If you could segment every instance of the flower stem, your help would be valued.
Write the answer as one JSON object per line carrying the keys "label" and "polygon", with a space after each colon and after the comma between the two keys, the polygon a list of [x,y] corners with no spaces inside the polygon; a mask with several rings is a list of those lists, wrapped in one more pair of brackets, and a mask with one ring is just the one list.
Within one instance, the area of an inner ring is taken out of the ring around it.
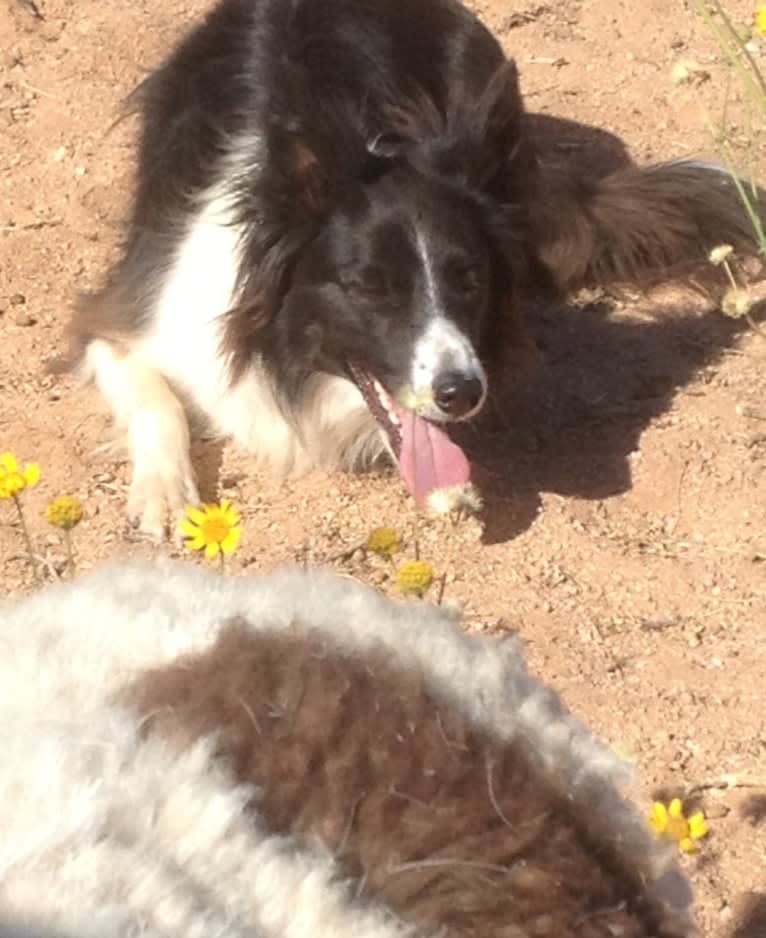
{"label": "flower stem", "polygon": [[723,265],[731,286],[733,289],[737,289],[739,285],[737,283],[728,260],[724,259]]}
{"label": "flower stem", "polygon": [[64,532],[68,563],[71,578],[74,578],[76,574],[76,566],[71,531],[68,527],[64,531]]}
{"label": "flower stem", "polygon": [[16,506],[22,533],[32,569],[34,579],[37,586],[42,586],[43,582],[39,570],[34,550],[33,544],[26,522],[21,502],[17,494],[13,494],[13,499]]}
{"label": "flower stem", "polygon": [[[733,28],[730,21],[725,16],[723,28],[716,20],[714,14],[709,8],[706,0],[690,0],[714,36],[719,47],[741,79],[746,93],[762,104],[765,92],[762,84],[763,80],[758,69],[745,47],[744,52],[753,68],[752,73],[742,58],[744,43]],[[714,0],[714,8],[718,12],[722,12],[721,4]]]}
{"label": "flower stem", "polygon": [[444,572],[441,577],[439,583],[439,589],[438,596],[436,601],[437,605],[442,605],[444,595],[446,586],[446,572]]}
{"label": "flower stem", "polygon": [[[766,338],[766,332],[753,318],[751,314],[748,311],[745,315],[745,318],[751,328],[755,332],[763,338]],[[733,289],[738,289],[739,287],[728,260],[724,259],[723,264],[725,270],[731,285]]]}
{"label": "flower stem", "polygon": [[222,575],[225,571],[225,556],[222,550],[219,550],[219,558],[220,572]]}

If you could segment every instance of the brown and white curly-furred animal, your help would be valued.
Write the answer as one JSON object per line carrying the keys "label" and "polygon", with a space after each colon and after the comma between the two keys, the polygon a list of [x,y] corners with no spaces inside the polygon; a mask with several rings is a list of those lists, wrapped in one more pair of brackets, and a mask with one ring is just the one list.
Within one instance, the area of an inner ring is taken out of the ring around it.
{"label": "brown and white curly-furred animal", "polygon": [[111,566],[82,579],[0,607],[0,933],[5,938],[155,938],[431,938],[656,938],[694,935],[689,884],[676,867],[670,850],[653,839],[641,815],[620,792],[625,767],[525,667],[516,639],[465,636],[454,613],[422,603],[399,603],[327,572],[284,570],[262,577],[227,579],[185,565]]}

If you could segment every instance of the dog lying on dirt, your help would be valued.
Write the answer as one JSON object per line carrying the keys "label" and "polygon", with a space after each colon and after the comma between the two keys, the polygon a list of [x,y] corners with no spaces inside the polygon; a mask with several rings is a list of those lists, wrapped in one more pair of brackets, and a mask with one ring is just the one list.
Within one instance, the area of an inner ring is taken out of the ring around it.
{"label": "dog lying on dirt", "polygon": [[0,678],[0,931],[6,935],[116,938],[120,936],[311,938],[404,938],[439,935],[492,938],[679,938],[694,935],[689,884],[617,787],[625,780],[620,762],[563,708],[556,695],[528,674],[515,639],[470,638],[459,631],[456,614],[424,603],[399,603],[332,573],[283,570],[264,577],[226,579],[184,564],[116,566],[2,606]]}

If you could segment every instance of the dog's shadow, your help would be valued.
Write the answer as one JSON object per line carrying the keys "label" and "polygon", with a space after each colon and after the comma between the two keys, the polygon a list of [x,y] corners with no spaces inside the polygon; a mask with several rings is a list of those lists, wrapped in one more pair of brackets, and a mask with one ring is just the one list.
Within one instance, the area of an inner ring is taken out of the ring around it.
{"label": "dog's shadow", "polygon": [[534,521],[544,492],[597,500],[624,492],[631,486],[629,455],[639,448],[642,433],[653,420],[668,410],[677,392],[706,366],[716,361],[734,341],[739,331],[736,324],[720,315],[660,313],[651,322],[611,318],[612,305],[603,302],[581,307],[548,308],[534,313],[530,327],[541,350],[541,364],[493,402],[493,412],[484,423],[465,431],[463,441],[476,469],[476,480],[485,498],[485,543],[505,542],[521,533]]}
{"label": "dog's shadow", "polygon": [[[614,315],[613,303],[600,300],[589,305],[548,307],[528,310],[529,329],[541,352],[541,361],[495,397],[487,419],[463,430],[461,437],[476,469],[475,478],[485,498],[485,543],[510,541],[532,525],[541,504],[541,494],[547,492],[597,500],[624,492],[631,486],[629,455],[638,448],[642,433],[653,420],[668,410],[677,392],[733,345],[742,328],[720,315],[658,310],[650,317],[639,319]],[[530,130],[542,145],[566,152],[572,160],[584,160],[594,173],[605,174],[631,162],[623,143],[609,132],[544,115],[530,115]]]}

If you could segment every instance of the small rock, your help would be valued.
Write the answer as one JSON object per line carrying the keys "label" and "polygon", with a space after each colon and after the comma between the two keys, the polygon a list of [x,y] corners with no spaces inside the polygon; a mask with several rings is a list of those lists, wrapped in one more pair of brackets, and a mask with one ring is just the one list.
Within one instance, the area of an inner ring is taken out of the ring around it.
{"label": "small rock", "polygon": [[724,804],[712,803],[706,806],[705,811],[706,818],[709,820],[721,820],[727,817],[731,812],[731,808]]}
{"label": "small rock", "polygon": [[0,54],[0,65],[9,69],[23,64],[23,56],[20,50],[16,48]]}
{"label": "small rock", "polygon": [[36,321],[34,317],[29,314],[26,310],[19,310],[14,317],[15,324],[22,327],[28,327],[34,325]]}
{"label": "small rock", "polygon": [[9,296],[9,301],[12,306],[18,306],[26,304],[26,296],[20,293],[16,293]]}
{"label": "small rock", "polygon": [[59,41],[63,31],[63,25],[58,23],[45,23],[41,29],[40,32],[45,42],[52,43]]}

